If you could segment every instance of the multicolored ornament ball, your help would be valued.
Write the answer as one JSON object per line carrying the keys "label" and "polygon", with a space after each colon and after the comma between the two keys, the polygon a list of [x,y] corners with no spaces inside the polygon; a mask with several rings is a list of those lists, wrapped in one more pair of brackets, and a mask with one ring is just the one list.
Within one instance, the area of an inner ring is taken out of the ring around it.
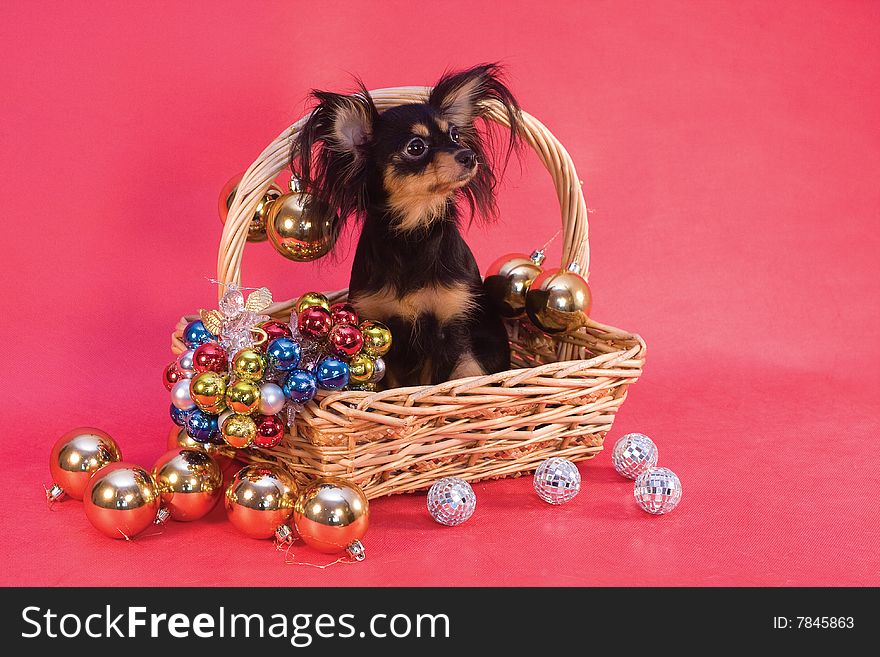
{"label": "multicolored ornament ball", "polygon": [[264,415],[274,415],[278,413],[283,409],[286,402],[286,398],[283,389],[275,383],[270,382],[266,382],[260,385],[260,397],[259,412]]}
{"label": "multicolored ornament ball", "polygon": [[350,381],[357,384],[364,384],[370,382],[374,374],[375,365],[373,360],[367,353],[359,353],[352,358],[349,363]]}
{"label": "multicolored ornament ball", "polygon": [[342,358],[352,358],[360,352],[364,342],[362,334],[358,327],[350,324],[334,324],[330,330],[328,336],[328,348],[334,354]]}
{"label": "multicolored ornament ball", "polygon": [[392,337],[390,329],[383,323],[376,321],[369,320],[361,323],[360,328],[363,338],[363,351],[371,356],[376,357],[384,356],[390,348],[392,343]]}
{"label": "multicolored ornament ball", "polygon": [[223,374],[227,373],[229,365],[227,352],[222,346],[214,342],[209,342],[201,345],[195,349],[192,358],[192,368],[196,373],[200,373],[209,371]]}
{"label": "multicolored ornament ball", "polygon": [[204,343],[212,341],[216,341],[217,337],[208,331],[201,320],[194,320],[185,326],[182,336],[184,342],[189,349],[193,349]]}
{"label": "multicolored ornament ball", "polygon": [[160,507],[160,499],[158,487],[149,473],[142,468],[130,463],[118,462],[107,465],[95,474],[89,481],[83,496],[85,514],[93,526],[110,538],[119,539],[129,539],[139,534],[156,522]]}
{"label": "multicolored ornament ball", "polygon": [[635,479],[646,470],[656,465],[659,457],[658,449],[655,443],[646,435],[639,433],[631,433],[623,436],[615,444],[611,456],[613,465],[617,473],[629,479]]}
{"label": "multicolored ornament ball", "polygon": [[477,502],[475,493],[469,483],[459,478],[447,477],[435,482],[428,491],[427,500],[427,509],[434,520],[442,525],[451,526],[460,525],[469,519],[475,511]]}
{"label": "multicolored ornament ball", "polygon": [[266,352],[269,364],[276,369],[282,371],[289,371],[295,369],[300,362],[302,351],[300,345],[291,338],[285,337],[278,337],[268,344]]}
{"label": "multicolored ornament ball", "polygon": [[666,467],[652,467],[645,471],[637,477],[634,486],[634,495],[637,502],[644,511],[656,515],[667,514],[677,507],[682,497],[682,485],[677,475]]}
{"label": "multicolored ornament ball", "polygon": [[260,401],[260,389],[257,384],[249,381],[237,381],[227,387],[226,394],[226,402],[230,409],[236,413],[241,414],[250,414],[254,412],[258,409]]}
{"label": "multicolored ornament ball", "polygon": [[218,431],[218,416],[213,414],[206,413],[200,409],[194,409],[188,415],[186,422],[186,430],[188,435],[195,441],[201,443],[209,443],[214,441]]}
{"label": "multicolored ornament ball", "polygon": [[173,386],[171,393],[172,404],[177,408],[184,411],[193,410],[196,406],[190,394],[190,379],[182,379]]}
{"label": "multicolored ornament ball", "polygon": [[122,457],[120,449],[114,439],[107,432],[91,427],[80,427],[67,432],[56,441],[50,453],[49,468],[53,486],[47,493],[47,498],[51,501],[58,500],[66,494],[75,499],[82,499],[88,481],[95,473],[108,464],[120,461]]}
{"label": "multicolored ornament ball", "polygon": [[257,382],[264,376],[267,364],[266,359],[257,349],[251,348],[246,348],[237,352],[233,358],[232,365],[232,370],[237,379],[243,381]]}
{"label": "multicolored ornament ball", "polygon": [[235,448],[240,449],[250,446],[255,440],[257,433],[257,427],[254,419],[247,415],[235,413],[226,418],[221,426],[221,433],[226,443]]}
{"label": "multicolored ornament ball", "polygon": [[283,383],[282,388],[284,395],[289,398],[292,402],[301,404],[309,401],[314,398],[318,387],[318,383],[315,374],[306,370],[298,369],[294,369],[288,374]]}
{"label": "multicolored ornament ball", "polygon": [[541,499],[550,504],[557,505],[566,503],[575,497],[580,489],[581,479],[579,471],[573,462],[560,457],[553,457],[542,462],[535,472],[533,482],[535,490]]}
{"label": "multicolored ornament ball", "polygon": [[280,443],[283,437],[285,430],[285,426],[281,419],[276,415],[258,415],[253,418],[256,426],[256,435],[254,439],[254,443],[257,447],[266,448],[274,447]]}
{"label": "multicolored ornament ball", "polygon": [[315,369],[315,374],[318,385],[322,388],[329,390],[339,390],[345,387],[349,382],[349,367],[344,361],[332,356],[327,356],[318,363]]}
{"label": "multicolored ornament ball", "polygon": [[170,514],[171,519],[179,521],[191,521],[203,517],[215,506],[223,491],[223,475],[220,467],[204,450],[186,449],[174,449],[167,452],[155,462],[151,474],[158,487],[161,501]]}
{"label": "multicolored ornament ball", "polygon": [[298,329],[303,336],[315,340],[321,341],[327,338],[333,325],[332,317],[327,309],[321,306],[316,305],[307,307],[300,311],[297,320],[297,325]]}
{"label": "multicolored ornament ball", "polygon": [[200,410],[210,414],[218,414],[224,411],[226,407],[226,394],[227,382],[224,376],[214,371],[205,371],[196,375],[190,382],[190,397]]}
{"label": "multicolored ornament ball", "polygon": [[323,308],[329,312],[331,307],[327,298],[322,294],[315,292],[309,292],[304,294],[297,300],[296,307],[297,314],[301,312],[306,308],[318,306]]}
{"label": "multicolored ornament ball", "polygon": [[350,324],[356,326],[359,324],[359,320],[357,312],[351,304],[344,302],[331,305],[330,310],[332,320],[334,324]]}

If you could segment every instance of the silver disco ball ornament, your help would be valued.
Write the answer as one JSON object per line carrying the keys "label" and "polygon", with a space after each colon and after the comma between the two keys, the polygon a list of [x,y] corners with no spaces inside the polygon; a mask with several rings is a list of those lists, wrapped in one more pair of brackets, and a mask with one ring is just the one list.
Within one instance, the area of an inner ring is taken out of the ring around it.
{"label": "silver disco ball ornament", "polygon": [[612,452],[612,463],[617,473],[629,479],[635,479],[642,473],[657,464],[659,455],[657,445],[647,436],[640,433],[631,433],[625,435],[616,442]]}
{"label": "silver disco ball ornament", "polygon": [[657,515],[669,513],[676,508],[682,498],[682,485],[677,475],[666,467],[653,467],[640,474],[635,482],[634,491],[635,498],[641,508],[646,512]]}
{"label": "silver disco ball ornament", "polygon": [[454,526],[462,524],[472,516],[476,507],[476,496],[469,483],[461,479],[449,477],[441,479],[432,485],[427,495],[427,508],[433,519],[439,523],[448,526]]}
{"label": "silver disco ball ornament", "polygon": [[567,503],[579,493],[581,480],[579,471],[573,462],[560,457],[554,457],[546,460],[539,466],[534,475],[534,488],[541,499],[550,504],[557,505]]}

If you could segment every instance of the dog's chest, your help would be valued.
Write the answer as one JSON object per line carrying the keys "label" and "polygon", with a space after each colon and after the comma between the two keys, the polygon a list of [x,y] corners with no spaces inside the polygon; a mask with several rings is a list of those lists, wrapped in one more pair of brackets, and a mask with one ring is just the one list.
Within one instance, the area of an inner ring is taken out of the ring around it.
{"label": "dog's chest", "polygon": [[386,322],[394,317],[414,324],[424,316],[433,316],[441,324],[466,317],[474,308],[475,301],[469,285],[462,283],[428,285],[402,294],[389,286],[373,292],[360,291],[350,300],[361,316]]}

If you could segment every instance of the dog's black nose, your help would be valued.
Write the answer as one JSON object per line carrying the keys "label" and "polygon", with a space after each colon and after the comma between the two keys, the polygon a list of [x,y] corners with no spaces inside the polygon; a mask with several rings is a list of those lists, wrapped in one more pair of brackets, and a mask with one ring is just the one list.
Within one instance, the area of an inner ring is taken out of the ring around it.
{"label": "dog's black nose", "polygon": [[458,151],[455,155],[455,160],[460,164],[468,168],[473,168],[476,163],[476,155],[474,151],[469,149],[464,149]]}

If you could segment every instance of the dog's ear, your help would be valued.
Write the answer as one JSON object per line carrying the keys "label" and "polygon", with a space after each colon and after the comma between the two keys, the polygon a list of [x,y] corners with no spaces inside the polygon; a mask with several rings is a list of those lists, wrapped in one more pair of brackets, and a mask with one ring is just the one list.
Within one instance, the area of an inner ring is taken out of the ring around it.
{"label": "dog's ear", "polygon": [[293,144],[291,156],[291,167],[298,179],[303,190],[310,194],[315,211],[338,214],[341,220],[363,210],[366,184],[366,162],[371,144],[373,128],[378,112],[367,90],[360,83],[360,91],[352,96],[315,90],[312,95],[319,102],[301,128]]}

